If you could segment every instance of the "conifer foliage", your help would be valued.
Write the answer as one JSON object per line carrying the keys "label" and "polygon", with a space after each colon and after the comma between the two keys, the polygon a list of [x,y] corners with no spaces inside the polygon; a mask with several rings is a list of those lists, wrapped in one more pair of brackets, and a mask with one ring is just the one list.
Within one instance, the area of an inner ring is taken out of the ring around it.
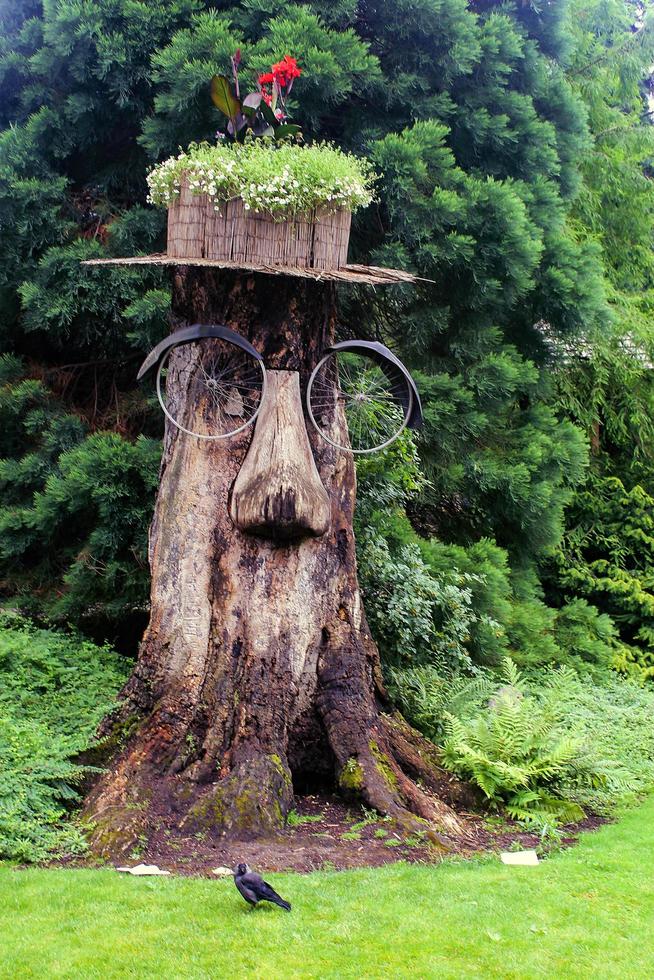
{"label": "conifer foliage", "polygon": [[602,245],[612,328],[602,335],[593,329],[565,351],[565,365],[556,372],[552,401],[586,432],[593,448],[588,476],[573,495],[565,517],[566,531],[547,576],[548,595],[557,603],[566,595],[582,596],[612,618],[616,629],[614,663],[622,671],[643,680],[654,678],[654,555],[654,439],[654,338],[652,317],[654,202],[651,165],[654,149],[651,94],[651,67],[654,57],[654,34],[645,11],[638,13],[628,4],[574,3],[569,32],[575,43],[569,73],[587,108],[592,145],[582,165],[583,186],[571,212],[580,236]]}
{"label": "conifer foliage", "polygon": [[[496,662],[509,650],[531,661],[557,659],[556,616],[544,603],[538,567],[562,540],[564,510],[586,473],[586,435],[553,404],[540,323],[558,338],[608,330],[610,316],[600,250],[620,221],[616,213],[604,237],[579,229],[588,223],[589,100],[569,70],[588,37],[584,24],[574,36],[570,2],[545,5],[441,0],[390,0],[386,3],[247,0],[88,0],[0,1],[0,330],[6,352],[0,394],[0,572],[4,594],[39,612],[114,634],[127,610],[145,610],[148,588],[144,541],[155,490],[160,421],[148,395],[134,389],[137,358],[167,331],[168,281],[156,270],[82,268],[83,257],[153,251],[162,246],[163,216],[147,205],[146,169],[195,139],[213,141],[222,119],[210,100],[210,79],[229,71],[230,57],[240,50],[240,75],[253,81],[291,51],[302,69],[301,95],[291,92],[288,109],[308,139],[325,139],[372,161],[381,172],[377,203],[355,217],[351,259],[412,269],[432,283],[375,294],[358,290],[344,297],[343,335],[376,336],[393,345],[420,375],[427,424],[419,446],[423,475],[406,499],[395,500],[396,533],[379,517],[375,569],[362,553],[362,574],[371,594],[380,575],[390,588],[387,564],[397,561],[422,584],[432,634],[452,644],[459,666],[475,659]],[[399,636],[398,624],[379,620],[380,639]]]}

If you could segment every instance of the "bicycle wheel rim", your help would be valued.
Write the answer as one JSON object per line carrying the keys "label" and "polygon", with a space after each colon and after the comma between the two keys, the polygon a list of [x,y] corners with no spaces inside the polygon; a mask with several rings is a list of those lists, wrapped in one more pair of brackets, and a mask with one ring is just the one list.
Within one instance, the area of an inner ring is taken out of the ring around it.
{"label": "bicycle wheel rim", "polygon": [[[331,352],[323,357],[311,374],[307,388],[306,402],[308,414],[312,424],[321,437],[330,445],[339,450],[357,455],[364,455],[381,451],[391,445],[406,428],[410,418],[414,399],[411,387],[401,373],[397,372],[397,388],[401,386],[404,398],[395,397],[394,401],[395,405],[403,414],[402,421],[398,419],[397,426],[388,437],[375,445],[367,448],[354,447],[337,442],[325,431],[316,418],[313,401],[314,390],[321,372],[330,361],[334,363],[334,377],[339,378],[338,360],[336,352]],[[372,358],[365,355],[356,355],[362,361],[369,361],[383,374],[385,373],[378,363]],[[343,408],[348,434],[348,440],[352,440],[345,407]],[[336,411],[337,396],[334,400],[334,411]],[[334,393],[338,389],[334,386]]]}
{"label": "bicycle wheel rim", "polygon": [[[158,365],[156,381],[157,396],[162,410],[167,419],[179,430],[193,437],[210,441],[217,441],[230,438],[242,432],[254,423],[262,408],[265,396],[267,382],[265,368],[262,361],[249,355],[245,355],[260,373],[261,379],[260,395],[258,400],[258,404],[249,417],[240,425],[233,429],[226,432],[214,433],[203,433],[194,431],[175,418],[168,408],[162,388],[163,373],[167,368],[171,354],[180,347],[187,345],[183,343],[169,348],[164,355]],[[195,341],[191,343],[198,343],[201,341]]]}

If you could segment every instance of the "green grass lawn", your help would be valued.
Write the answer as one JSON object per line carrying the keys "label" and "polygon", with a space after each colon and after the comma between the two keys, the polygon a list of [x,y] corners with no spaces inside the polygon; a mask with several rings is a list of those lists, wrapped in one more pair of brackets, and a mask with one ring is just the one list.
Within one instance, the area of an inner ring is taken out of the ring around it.
{"label": "green grass lawn", "polygon": [[435,977],[586,978],[653,978],[654,972],[654,797],[617,823],[585,836],[580,845],[532,868],[506,867],[493,857],[471,862],[449,861],[437,866],[392,865],[378,870],[271,876],[276,888],[295,905],[290,914],[271,906],[249,912],[230,880],[131,878],[109,870],[18,870],[0,866],[0,977],[151,978]]}

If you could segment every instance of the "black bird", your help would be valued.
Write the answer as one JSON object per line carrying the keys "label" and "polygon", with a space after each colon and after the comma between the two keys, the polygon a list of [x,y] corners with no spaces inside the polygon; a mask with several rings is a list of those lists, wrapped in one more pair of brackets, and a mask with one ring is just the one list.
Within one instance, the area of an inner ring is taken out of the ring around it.
{"label": "black bird", "polygon": [[276,904],[287,911],[291,911],[291,905],[280,897],[268,883],[264,881],[260,875],[252,871],[247,864],[239,863],[234,870],[234,878],[236,887],[245,900],[254,908],[261,901],[266,901]]}

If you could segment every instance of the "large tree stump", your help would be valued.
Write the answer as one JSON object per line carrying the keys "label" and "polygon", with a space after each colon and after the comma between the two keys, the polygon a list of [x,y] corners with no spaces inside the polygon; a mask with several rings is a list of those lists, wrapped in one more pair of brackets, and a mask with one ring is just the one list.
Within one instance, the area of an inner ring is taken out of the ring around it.
{"label": "large tree stump", "polygon": [[[352,457],[329,446],[311,429],[287,432],[286,452],[292,454],[282,472],[258,479],[268,464],[265,437],[244,465],[253,427],[226,441],[206,442],[166,426],[160,485],[150,537],[152,580],[151,617],[133,674],[122,693],[120,708],[103,726],[106,736],[126,733],[122,749],[87,797],[85,812],[94,849],[110,856],[125,854],[161,813],[175,813],[178,827],[246,835],[279,830],[293,804],[293,788],[335,783],[343,792],[414,830],[418,825],[434,834],[458,834],[461,829],[457,816],[437,794],[444,781],[434,761],[434,749],[398,717],[388,714],[377,651],[366,622],[358,586],[352,521],[355,502],[355,475]],[[172,313],[179,323],[225,323],[248,338],[263,355],[272,372],[298,372],[303,397],[309,374],[334,334],[336,311],[334,284],[187,267],[175,270]],[[281,533],[272,539],[256,520],[275,481],[282,487],[295,483],[294,466],[308,485],[278,511]],[[274,374],[282,413],[299,408],[296,382]],[[176,348],[168,381],[183,413],[194,412],[176,378],[175,359],[184,358],[184,348]],[[271,411],[262,411],[256,425],[272,426]]]}

